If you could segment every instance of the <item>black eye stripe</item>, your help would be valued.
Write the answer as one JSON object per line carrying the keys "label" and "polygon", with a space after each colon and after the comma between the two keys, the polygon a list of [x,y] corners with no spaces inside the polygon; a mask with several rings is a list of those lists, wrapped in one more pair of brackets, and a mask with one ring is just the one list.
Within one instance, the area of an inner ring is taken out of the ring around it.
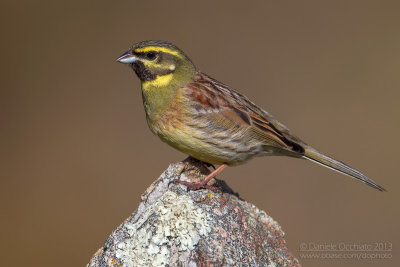
{"label": "black eye stripe", "polygon": [[150,51],[146,53],[146,58],[150,60],[151,60],[155,59],[157,54],[155,53],[157,52]]}
{"label": "black eye stripe", "polygon": [[146,59],[149,60],[154,60],[157,56],[159,53],[155,51],[149,51],[147,52],[134,52],[133,54],[139,57],[140,58]]}

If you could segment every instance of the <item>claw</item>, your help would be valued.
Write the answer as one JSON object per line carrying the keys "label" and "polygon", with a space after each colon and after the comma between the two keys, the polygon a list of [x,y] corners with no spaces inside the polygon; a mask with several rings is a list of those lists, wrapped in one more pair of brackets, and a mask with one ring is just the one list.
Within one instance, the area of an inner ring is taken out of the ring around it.
{"label": "claw", "polygon": [[215,171],[216,169],[216,167],[212,164],[207,162],[203,162],[207,167],[212,167]]}
{"label": "claw", "polygon": [[175,183],[173,184],[177,183],[175,181],[178,179],[174,179],[170,181],[169,180],[167,188],[169,188],[171,184]]}
{"label": "claw", "polygon": [[220,190],[218,189],[220,188],[206,184],[220,172],[229,165],[225,164],[220,165],[217,169],[216,169],[212,172],[205,178],[201,181],[196,183],[194,182],[189,182],[178,179],[175,179],[169,182],[168,187],[170,184],[171,183],[178,183],[184,185],[186,185],[188,191],[191,190],[208,189],[214,191]]}
{"label": "claw", "polygon": [[186,186],[187,192],[191,191],[191,190],[195,191],[201,189],[208,189],[214,191],[214,192],[219,191],[221,190],[219,186],[212,186],[205,183],[204,184],[204,180],[200,182],[189,182],[177,179],[173,179],[175,180],[170,181],[170,183],[178,183]]}

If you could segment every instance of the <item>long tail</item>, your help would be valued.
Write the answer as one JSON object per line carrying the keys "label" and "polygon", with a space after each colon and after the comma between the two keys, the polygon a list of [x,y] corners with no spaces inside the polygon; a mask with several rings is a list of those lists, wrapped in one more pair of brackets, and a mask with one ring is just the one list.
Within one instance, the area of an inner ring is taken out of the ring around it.
{"label": "long tail", "polygon": [[387,191],[383,187],[379,185],[369,178],[356,170],[345,164],[327,156],[323,154],[312,148],[306,148],[305,153],[303,157],[307,159],[329,168],[359,180],[364,183],[380,191]]}

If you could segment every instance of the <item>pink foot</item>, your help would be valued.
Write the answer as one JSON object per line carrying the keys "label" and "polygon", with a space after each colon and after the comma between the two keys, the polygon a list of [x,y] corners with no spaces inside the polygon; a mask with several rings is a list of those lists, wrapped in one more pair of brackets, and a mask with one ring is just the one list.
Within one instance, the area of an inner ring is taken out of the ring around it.
{"label": "pink foot", "polygon": [[176,179],[171,182],[176,183],[182,184],[187,186],[188,191],[191,190],[198,190],[203,188],[208,189],[214,191],[218,191],[219,189],[220,188],[206,184],[220,172],[225,168],[228,166],[225,163],[221,165],[212,172],[205,178],[200,182],[194,183],[196,182],[189,182]]}

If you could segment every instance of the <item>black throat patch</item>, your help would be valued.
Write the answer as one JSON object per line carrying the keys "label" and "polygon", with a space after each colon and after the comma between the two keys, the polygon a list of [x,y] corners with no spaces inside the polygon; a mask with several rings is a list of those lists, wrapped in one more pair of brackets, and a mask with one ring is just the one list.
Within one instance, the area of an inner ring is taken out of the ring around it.
{"label": "black throat patch", "polygon": [[132,67],[139,79],[143,81],[150,81],[156,79],[156,75],[152,74],[145,66],[142,62],[138,61],[136,61],[130,65],[132,66]]}

